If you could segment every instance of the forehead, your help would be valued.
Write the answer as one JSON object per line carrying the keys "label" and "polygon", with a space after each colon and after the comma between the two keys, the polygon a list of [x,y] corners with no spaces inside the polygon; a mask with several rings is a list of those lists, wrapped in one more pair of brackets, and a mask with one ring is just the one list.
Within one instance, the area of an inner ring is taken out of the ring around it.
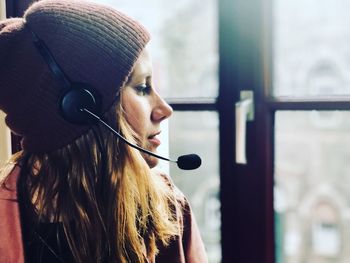
{"label": "forehead", "polygon": [[135,82],[140,81],[145,78],[150,77],[151,77],[152,73],[152,63],[150,55],[147,49],[144,49],[140,55],[140,56],[135,64],[134,68],[131,74],[130,79],[128,82]]}

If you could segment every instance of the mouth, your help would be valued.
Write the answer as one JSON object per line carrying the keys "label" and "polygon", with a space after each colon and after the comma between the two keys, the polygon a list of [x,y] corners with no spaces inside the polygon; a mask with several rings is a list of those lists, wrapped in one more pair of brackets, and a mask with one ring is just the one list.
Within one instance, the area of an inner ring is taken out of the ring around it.
{"label": "mouth", "polygon": [[159,140],[158,136],[161,132],[160,131],[158,132],[153,134],[149,136],[148,135],[148,140],[153,146],[158,147],[161,143],[160,138]]}

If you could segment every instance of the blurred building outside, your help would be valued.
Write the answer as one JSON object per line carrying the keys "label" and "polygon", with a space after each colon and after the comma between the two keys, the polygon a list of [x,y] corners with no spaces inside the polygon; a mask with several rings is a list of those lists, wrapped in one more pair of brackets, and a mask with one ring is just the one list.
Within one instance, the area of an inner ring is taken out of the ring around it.
{"label": "blurred building outside", "polygon": [[[275,197],[276,263],[344,263],[350,261],[350,172],[350,112],[330,111],[290,111],[276,113],[275,126]],[[350,94],[350,15],[350,2],[345,0],[276,0],[274,4],[274,59],[274,96],[304,97],[336,95],[342,97]]]}

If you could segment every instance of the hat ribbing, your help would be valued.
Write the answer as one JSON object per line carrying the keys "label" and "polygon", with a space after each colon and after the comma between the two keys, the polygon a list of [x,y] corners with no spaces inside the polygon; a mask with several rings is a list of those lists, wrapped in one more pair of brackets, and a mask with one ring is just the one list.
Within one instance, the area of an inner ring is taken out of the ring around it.
{"label": "hat ribbing", "polygon": [[107,111],[116,99],[120,88],[125,82],[141,52],[149,40],[149,35],[144,27],[129,17],[111,8],[81,0],[44,0],[35,3],[26,11],[23,18],[8,19],[0,23],[0,109],[6,113],[6,123],[14,133],[23,136],[22,145],[24,149],[33,152],[45,152],[60,148],[70,143],[87,131],[90,127],[70,124],[61,117],[58,102],[63,90],[50,71],[46,63],[34,46],[31,30],[43,40],[70,81],[87,83],[94,87],[101,95],[103,112]]}

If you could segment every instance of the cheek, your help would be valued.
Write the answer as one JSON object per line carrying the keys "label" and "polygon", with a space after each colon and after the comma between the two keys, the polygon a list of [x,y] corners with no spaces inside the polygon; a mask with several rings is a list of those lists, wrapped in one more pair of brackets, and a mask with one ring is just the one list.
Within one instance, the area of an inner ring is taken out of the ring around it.
{"label": "cheek", "polygon": [[138,135],[141,135],[143,130],[144,130],[144,122],[137,113],[138,112],[133,111],[129,111],[131,112],[127,113],[126,118],[127,121],[133,129]]}
{"label": "cheek", "polygon": [[143,106],[142,108],[142,103],[135,101],[128,101],[130,102],[124,105],[124,110],[126,115],[126,119],[127,121],[136,133],[141,137],[146,130],[146,120],[147,122],[146,115],[146,111]]}

